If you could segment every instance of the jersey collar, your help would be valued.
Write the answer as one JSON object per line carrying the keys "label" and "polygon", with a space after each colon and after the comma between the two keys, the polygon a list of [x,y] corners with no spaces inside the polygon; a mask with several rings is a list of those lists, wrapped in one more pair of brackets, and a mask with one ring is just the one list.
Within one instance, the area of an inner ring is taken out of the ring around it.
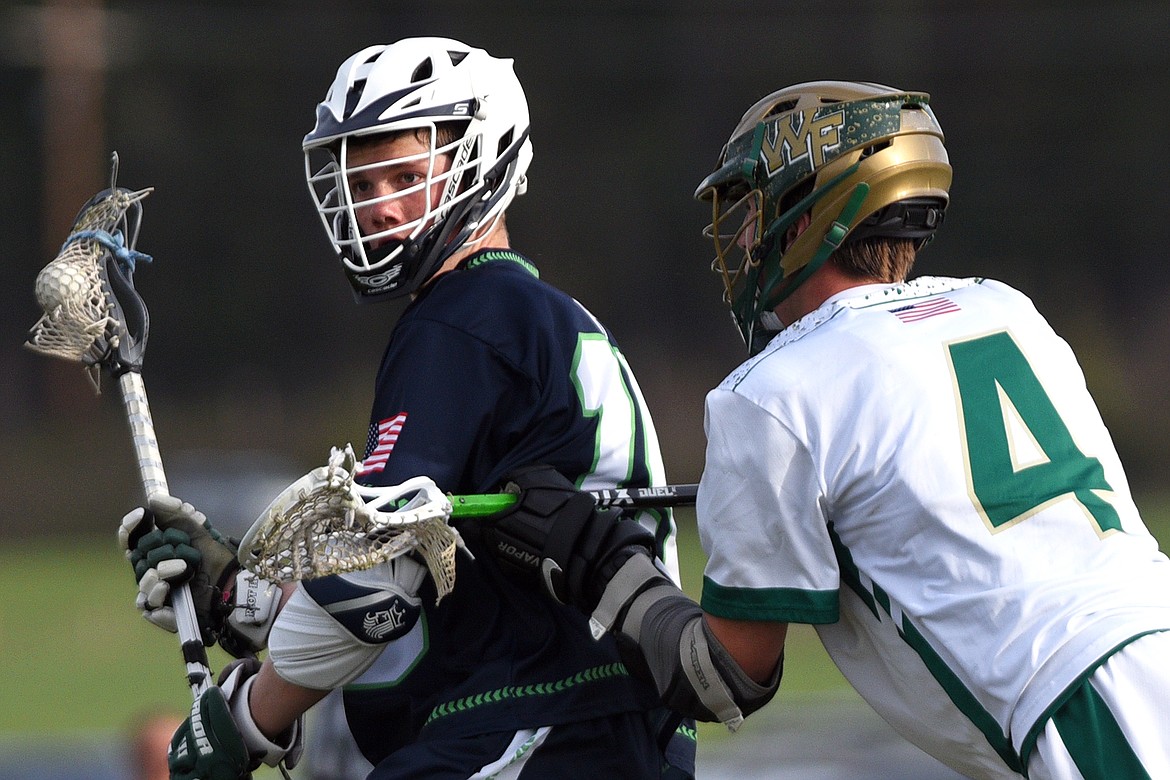
{"label": "jersey collar", "polygon": [[534,277],[539,278],[539,271],[531,261],[519,254],[509,249],[485,249],[469,256],[459,263],[456,269],[471,269],[488,263],[504,261],[516,263]]}

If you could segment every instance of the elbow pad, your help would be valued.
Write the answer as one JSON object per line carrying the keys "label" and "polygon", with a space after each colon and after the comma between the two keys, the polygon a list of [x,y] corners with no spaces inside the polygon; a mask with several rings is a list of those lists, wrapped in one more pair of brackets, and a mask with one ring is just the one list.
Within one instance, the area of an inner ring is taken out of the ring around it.
{"label": "elbow pad", "polygon": [[367,670],[391,643],[422,650],[420,643],[400,643],[396,641],[421,630],[421,601],[415,593],[426,574],[426,568],[404,555],[370,570],[304,581],[289,599],[273,625],[269,638],[269,657],[282,678],[292,683],[317,690],[330,690],[351,682]]}
{"label": "elbow pad", "polygon": [[635,648],[663,703],[677,711],[700,720],[723,722],[734,732],[747,716],[771,700],[778,688],[783,665],[782,658],[769,682],[759,685],[747,675],[710,631],[699,605],[683,593],[645,555],[633,555],[622,567],[610,582],[591,620],[591,626],[595,633],[609,629],[617,634],[620,646]]}

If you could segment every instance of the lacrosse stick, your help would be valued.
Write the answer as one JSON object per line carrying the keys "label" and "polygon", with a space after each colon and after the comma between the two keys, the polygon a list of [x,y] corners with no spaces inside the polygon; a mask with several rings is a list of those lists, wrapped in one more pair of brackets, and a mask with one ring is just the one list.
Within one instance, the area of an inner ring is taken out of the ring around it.
{"label": "lacrosse stick", "polygon": [[[294,482],[269,505],[241,540],[239,562],[258,576],[273,582],[289,582],[366,569],[414,550],[422,557],[435,582],[438,602],[454,588],[457,549],[468,553],[457,530],[448,525],[449,518],[483,517],[510,507],[518,501],[518,496],[510,493],[455,496],[444,495],[428,477],[417,477],[392,487],[365,487],[352,480],[357,460],[349,444],[344,449],[332,448],[328,463]],[[652,488],[604,490],[591,493],[600,507],[665,507],[694,503],[697,485],[678,485]]]}
{"label": "lacrosse stick", "polygon": [[[118,155],[113,153],[110,187],[91,198],[81,209],[58,255],[36,277],[35,294],[44,314],[32,328],[25,346],[43,354],[83,363],[96,390],[100,393],[100,378],[103,368],[118,382],[130,429],[140,477],[147,500],[169,492],[141,373],[149,322],[147,310],[132,281],[137,261],[149,262],[152,258],[134,249],[141,221],[141,202],[154,188],[132,191],[117,186]],[[188,585],[171,590],[188,682],[196,699],[210,685],[211,673]]]}

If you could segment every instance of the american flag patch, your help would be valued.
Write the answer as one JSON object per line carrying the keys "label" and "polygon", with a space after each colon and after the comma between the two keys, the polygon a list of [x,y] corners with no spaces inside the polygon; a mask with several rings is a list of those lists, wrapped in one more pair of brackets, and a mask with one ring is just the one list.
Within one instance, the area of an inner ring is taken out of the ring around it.
{"label": "american flag patch", "polygon": [[960,311],[960,307],[947,297],[936,297],[928,300],[889,310],[893,314],[900,320],[907,323],[914,322],[938,315]]}
{"label": "american flag patch", "polygon": [[356,476],[362,476],[383,471],[390,455],[396,443],[407,416],[407,412],[401,412],[396,415],[376,423],[371,423],[366,444],[366,455],[356,469]]}

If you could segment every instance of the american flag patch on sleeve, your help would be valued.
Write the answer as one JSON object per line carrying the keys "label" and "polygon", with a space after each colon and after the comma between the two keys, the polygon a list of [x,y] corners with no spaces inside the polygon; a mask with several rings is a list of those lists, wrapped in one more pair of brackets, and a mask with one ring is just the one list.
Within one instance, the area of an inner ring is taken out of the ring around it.
{"label": "american flag patch on sleeve", "polygon": [[914,322],[943,314],[960,311],[960,307],[947,297],[935,297],[930,299],[889,310],[895,316],[904,323]]}
{"label": "american flag patch on sleeve", "polygon": [[407,416],[407,412],[401,412],[391,417],[370,425],[366,447],[366,455],[356,469],[356,475],[361,476],[382,472],[397,441]]}

